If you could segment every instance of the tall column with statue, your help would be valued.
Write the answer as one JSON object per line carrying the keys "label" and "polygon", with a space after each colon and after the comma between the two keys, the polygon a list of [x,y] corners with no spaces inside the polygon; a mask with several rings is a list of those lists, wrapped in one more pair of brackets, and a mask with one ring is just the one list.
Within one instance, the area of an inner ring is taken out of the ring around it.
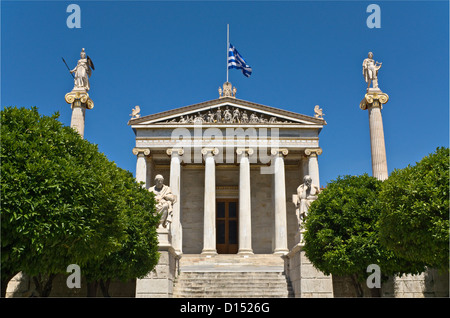
{"label": "tall column with statue", "polygon": [[[388,178],[387,160],[386,155],[384,132],[381,111],[383,104],[387,103],[389,99],[388,95],[382,92],[378,85],[378,72],[381,67],[381,63],[373,61],[373,53],[369,52],[368,57],[363,62],[363,74],[368,86],[364,97],[360,104],[360,108],[363,110],[368,110],[369,118],[370,135],[371,145],[372,169],[372,176],[380,180],[384,180]],[[369,86],[372,82],[372,87]]]}
{"label": "tall column with statue", "polygon": [[71,127],[77,131],[83,139],[84,136],[85,120],[85,115],[86,109],[91,109],[95,106],[88,93],[90,87],[89,78],[93,70],[95,69],[92,61],[89,56],[86,55],[84,47],[80,54],[80,58],[74,69],[69,70],[74,79],[74,86],[71,92],[67,93],[65,97],[66,102],[71,105],[72,110]]}

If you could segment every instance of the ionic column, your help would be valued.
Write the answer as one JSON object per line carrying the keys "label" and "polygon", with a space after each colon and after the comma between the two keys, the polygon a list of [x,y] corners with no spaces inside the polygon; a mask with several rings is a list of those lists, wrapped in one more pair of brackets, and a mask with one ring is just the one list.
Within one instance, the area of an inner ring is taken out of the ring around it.
{"label": "ionic column", "polygon": [[207,255],[213,255],[217,254],[216,245],[216,196],[215,189],[216,191],[215,178],[215,164],[214,155],[218,154],[218,148],[203,148],[201,151],[204,157],[205,163],[205,178],[204,201],[204,226],[203,247],[202,254]]}
{"label": "ionic column", "polygon": [[84,138],[85,119],[85,115],[86,109],[93,109],[94,105],[93,101],[89,98],[89,94],[85,91],[81,90],[82,91],[73,91],[65,95],[65,99],[68,104],[71,104],[72,111],[71,124],[71,128],[77,131],[82,138]]}
{"label": "ionic column", "polygon": [[275,224],[275,243],[274,254],[285,254],[289,252],[287,246],[287,232],[286,209],[286,200],[285,177],[284,157],[288,154],[288,149],[272,149],[271,152],[275,157],[274,160],[274,186]]}
{"label": "ionic column", "polygon": [[316,185],[319,189],[320,187],[319,169],[318,162],[318,155],[322,154],[322,149],[320,148],[315,148],[311,149],[306,149],[305,152],[306,157],[307,155],[308,161],[308,171],[303,175],[309,174],[312,180],[312,184]]}
{"label": "ionic column", "polygon": [[248,149],[238,148],[236,152],[239,158],[240,167],[239,182],[239,247],[238,254],[253,254],[252,246],[251,225],[251,195],[250,172],[250,165],[248,156],[253,154],[253,148]]}
{"label": "ionic column", "polygon": [[136,171],[136,175],[135,177],[137,182],[144,182],[143,188],[147,187],[146,186],[147,170],[146,158],[144,157],[150,155],[150,149],[146,148],[133,148],[133,154],[137,155]]}
{"label": "ionic column", "polygon": [[182,255],[182,229],[180,217],[180,206],[181,202],[180,193],[180,179],[181,175],[180,156],[184,155],[184,150],[181,148],[170,148],[165,152],[171,157],[170,166],[170,187],[172,194],[176,195],[176,200],[173,205],[172,216],[171,232],[172,238],[172,245],[175,251],[178,255]]}
{"label": "ionic column", "polygon": [[386,153],[384,136],[384,132],[381,111],[383,104],[387,103],[389,96],[381,91],[377,93],[367,93],[360,104],[360,108],[364,110],[367,109],[369,116],[370,135],[371,147],[372,169],[373,178],[374,177],[380,180],[384,180],[388,178],[388,173]]}

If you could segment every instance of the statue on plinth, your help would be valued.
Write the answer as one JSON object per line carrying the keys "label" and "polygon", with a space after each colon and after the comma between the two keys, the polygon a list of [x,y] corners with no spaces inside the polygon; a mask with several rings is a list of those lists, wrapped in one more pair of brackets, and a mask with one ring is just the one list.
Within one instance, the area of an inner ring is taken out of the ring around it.
{"label": "statue on plinth", "polygon": [[161,228],[168,228],[168,225],[171,223],[172,219],[173,204],[176,202],[176,197],[171,191],[170,187],[164,184],[164,179],[162,175],[158,174],[155,178],[155,185],[149,188],[149,191],[155,194],[156,206],[156,212],[161,215],[161,218],[159,226]]}
{"label": "statue on plinth", "polygon": [[294,200],[294,204],[295,204],[297,208],[296,210],[296,214],[298,222],[300,228],[308,212],[310,206],[313,201],[317,199],[318,194],[320,193],[320,189],[316,185],[312,184],[312,179],[309,175],[305,175],[303,181],[305,182],[297,188],[297,196]]}
{"label": "statue on plinth", "polygon": [[363,66],[363,70],[362,70],[365,81],[368,83],[367,89],[369,92],[371,81],[373,84],[373,89],[375,89],[379,90],[378,85],[378,71],[381,67],[382,63],[376,62],[373,59],[373,54],[374,53],[370,52],[368,54],[368,58],[364,59],[362,66]]}
{"label": "statue on plinth", "polygon": [[80,58],[76,66],[73,70],[70,70],[70,73],[75,74],[74,79],[74,90],[83,90],[87,92],[90,89],[89,78],[91,76],[92,70],[95,70],[94,65],[90,57],[86,55],[84,47],[80,54]]}

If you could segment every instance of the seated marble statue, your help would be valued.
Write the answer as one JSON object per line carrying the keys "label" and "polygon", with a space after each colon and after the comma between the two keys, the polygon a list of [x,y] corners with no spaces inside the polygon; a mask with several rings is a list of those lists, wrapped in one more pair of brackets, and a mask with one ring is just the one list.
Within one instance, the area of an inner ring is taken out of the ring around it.
{"label": "seated marble statue", "polygon": [[156,207],[156,212],[161,215],[159,227],[167,228],[169,223],[171,223],[172,219],[173,204],[176,202],[176,195],[172,194],[171,190],[169,186],[164,185],[164,180],[163,176],[158,174],[155,178],[155,185],[149,188],[149,191],[155,193]]}
{"label": "seated marble statue", "polygon": [[296,213],[299,225],[299,227],[306,216],[309,208],[312,202],[317,199],[317,195],[320,193],[320,189],[315,185],[312,184],[312,178],[308,175],[304,175],[304,183],[300,185],[297,189],[297,201],[296,205],[297,205]]}

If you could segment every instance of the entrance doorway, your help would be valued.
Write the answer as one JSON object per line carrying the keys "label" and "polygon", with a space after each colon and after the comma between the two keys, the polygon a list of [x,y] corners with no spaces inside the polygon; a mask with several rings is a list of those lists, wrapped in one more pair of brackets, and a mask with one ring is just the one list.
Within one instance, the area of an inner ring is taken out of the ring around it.
{"label": "entrance doorway", "polygon": [[216,199],[216,245],[217,253],[222,254],[236,254],[238,251],[238,199]]}

